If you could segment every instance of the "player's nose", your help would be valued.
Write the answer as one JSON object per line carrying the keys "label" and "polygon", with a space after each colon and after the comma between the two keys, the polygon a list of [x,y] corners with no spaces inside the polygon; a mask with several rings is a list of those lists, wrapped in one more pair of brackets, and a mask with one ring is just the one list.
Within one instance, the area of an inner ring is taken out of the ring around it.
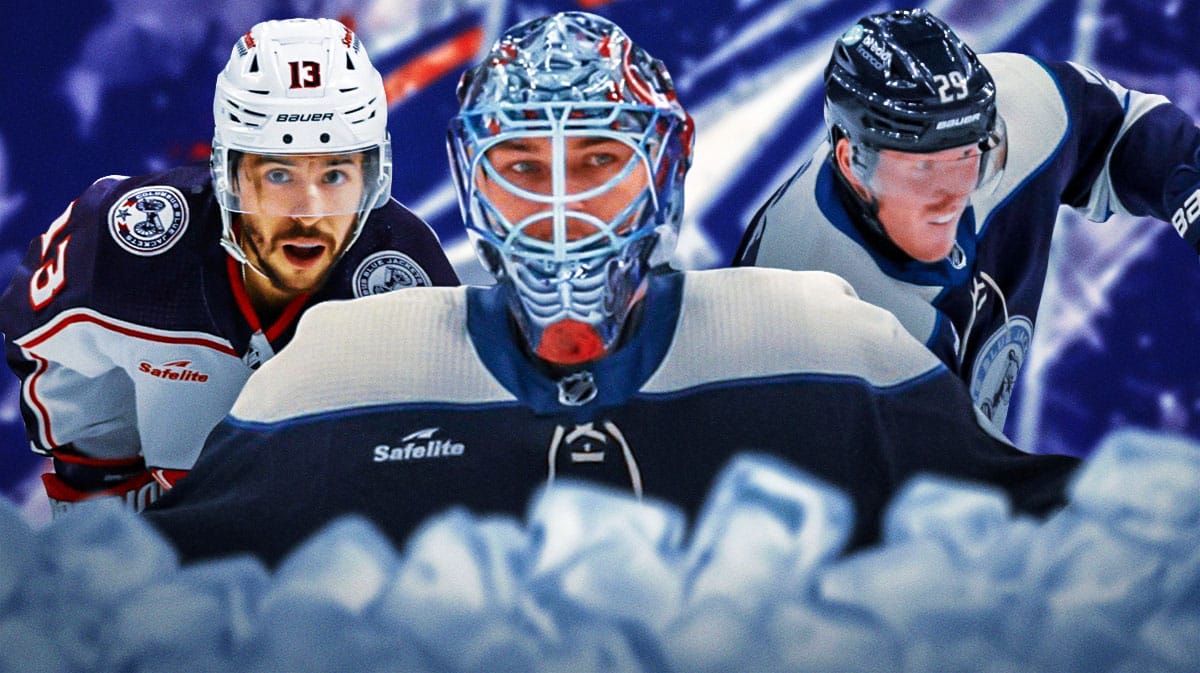
{"label": "player's nose", "polygon": [[317,184],[309,183],[302,186],[298,191],[292,205],[291,216],[295,219],[302,222],[315,222],[327,213],[328,206],[326,196]]}

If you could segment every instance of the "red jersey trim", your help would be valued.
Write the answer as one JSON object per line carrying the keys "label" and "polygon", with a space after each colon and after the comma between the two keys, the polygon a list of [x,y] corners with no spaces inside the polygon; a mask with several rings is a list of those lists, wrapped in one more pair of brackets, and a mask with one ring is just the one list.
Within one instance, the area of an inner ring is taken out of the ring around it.
{"label": "red jersey trim", "polygon": [[73,309],[62,313],[40,328],[15,341],[29,359],[38,363],[35,371],[22,384],[24,398],[38,418],[39,433],[47,451],[60,446],[52,431],[49,411],[37,393],[37,381],[49,368],[49,361],[32,350],[74,324],[91,324],[115,333],[152,342],[204,347],[235,358],[240,356],[227,341],[196,333],[175,333],[153,330],[107,317],[88,309]]}
{"label": "red jersey trim", "polygon": [[253,332],[263,332],[269,342],[274,341],[293,323],[302,310],[311,294],[303,293],[292,298],[280,316],[268,329],[264,330],[258,317],[253,307],[241,273],[240,264],[231,257],[227,255],[227,271],[237,306]]}

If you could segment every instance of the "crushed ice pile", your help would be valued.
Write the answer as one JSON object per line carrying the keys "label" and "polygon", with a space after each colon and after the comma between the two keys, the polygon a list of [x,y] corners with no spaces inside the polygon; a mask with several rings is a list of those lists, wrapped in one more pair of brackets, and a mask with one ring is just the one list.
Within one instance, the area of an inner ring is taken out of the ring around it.
{"label": "crushed ice pile", "polygon": [[431,518],[400,552],[363,519],[340,519],[297,549],[273,572],[246,556],[181,566],[169,545],[141,520],[105,503],[82,508],[36,531],[26,525],[13,505],[0,505],[0,672],[346,671],[747,671],[1134,672],[1195,671],[1200,664],[1200,447],[1180,439],[1126,430],[1108,438],[1074,479],[1071,505],[1044,522],[1012,515],[1001,495],[936,479],[916,480],[900,494],[887,515],[883,545],[840,557],[852,514],[844,495],[796,471],[759,457],[742,456],[725,471],[693,529],[675,509],[600,490],[561,483],[540,493],[524,522],[455,511]]}

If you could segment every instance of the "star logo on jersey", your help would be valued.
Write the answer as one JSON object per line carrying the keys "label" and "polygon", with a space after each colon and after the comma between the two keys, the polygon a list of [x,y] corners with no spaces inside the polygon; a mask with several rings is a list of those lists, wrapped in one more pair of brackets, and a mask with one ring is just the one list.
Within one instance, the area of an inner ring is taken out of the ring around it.
{"label": "star logo on jersey", "polygon": [[353,290],[355,297],[361,297],[389,292],[400,289],[421,286],[432,286],[428,273],[410,257],[398,251],[387,250],[374,253],[363,260],[356,270],[353,277]]}
{"label": "star logo on jersey", "polygon": [[183,195],[173,187],[165,185],[153,185],[132,190],[117,200],[110,209],[108,219],[110,232],[115,242],[126,251],[139,256],[150,256],[159,254],[171,248],[182,236],[188,224],[188,207]]}
{"label": "star logo on jersey", "polygon": [[981,349],[973,367],[970,386],[971,396],[979,410],[999,429],[1003,430],[1014,385],[1020,370],[1026,358],[1032,340],[1033,324],[1027,317],[1017,315],[1012,317],[987,339]]}

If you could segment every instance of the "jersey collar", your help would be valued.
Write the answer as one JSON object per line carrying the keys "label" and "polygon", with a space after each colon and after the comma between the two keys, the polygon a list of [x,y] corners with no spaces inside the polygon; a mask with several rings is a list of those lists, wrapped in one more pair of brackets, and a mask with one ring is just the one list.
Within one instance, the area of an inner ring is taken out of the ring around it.
{"label": "jersey collar", "polygon": [[538,415],[572,413],[583,420],[602,408],[621,405],[633,397],[662,361],[673,338],[681,304],[684,274],[672,271],[651,274],[641,318],[616,352],[571,372],[588,372],[596,387],[596,397],[581,406],[560,403],[559,383],[568,375],[554,372],[525,352],[521,345],[519,332],[511,318],[502,286],[467,288],[467,325],[470,338],[482,362],[505,388]]}
{"label": "jersey collar", "polygon": [[264,330],[251,302],[242,273],[242,266],[230,256],[226,255],[226,267],[229,280],[238,308],[253,333],[263,333],[269,342],[273,342],[281,336],[292,324],[296,320],[311,295],[307,293],[302,293],[291,299],[278,318]]}

